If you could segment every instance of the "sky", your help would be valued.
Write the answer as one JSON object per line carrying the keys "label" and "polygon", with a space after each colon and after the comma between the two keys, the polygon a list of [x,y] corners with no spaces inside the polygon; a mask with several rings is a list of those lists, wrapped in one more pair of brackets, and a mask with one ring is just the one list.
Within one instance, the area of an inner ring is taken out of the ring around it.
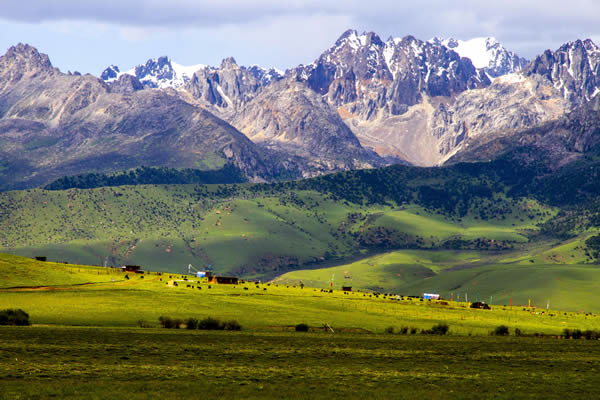
{"label": "sky", "polygon": [[274,66],[283,70],[301,64],[311,63],[347,29],[376,32],[382,39],[411,35],[423,40],[438,36],[465,40],[473,37],[494,36],[509,49],[530,60],[547,49],[555,50],[567,41],[590,38],[600,45],[600,0],[511,0],[493,1],[471,0],[343,0],[85,0],[0,0],[0,53],[20,42],[31,44],[50,57],[52,64],[64,71],[76,71],[98,75],[109,65],[114,64],[124,71],[151,58],[166,55],[179,64],[188,65],[196,64],[219,65],[223,58],[233,56],[240,65]]}

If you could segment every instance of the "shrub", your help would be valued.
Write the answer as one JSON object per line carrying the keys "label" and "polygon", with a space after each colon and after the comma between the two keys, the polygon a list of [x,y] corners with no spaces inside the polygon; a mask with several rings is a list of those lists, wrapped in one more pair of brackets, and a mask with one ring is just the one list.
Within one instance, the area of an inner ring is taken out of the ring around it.
{"label": "shrub", "polygon": [[416,334],[417,332],[417,328],[413,327],[411,328],[410,329],[410,334]]}
{"label": "shrub", "polygon": [[388,334],[393,334],[394,332],[394,327],[392,326],[388,326],[390,327],[385,328],[384,332]]}
{"label": "shrub", "polygon": [[441,335],[445,335],[448,333],[449,327],[448,325],[444,323],[440,323],[432,327],[431,332],[431,334]]}
{"label": "shrub", "polygon": [[406,334],[408,333],[408,329],[410,328],[407,327],[402,327],[401,326],[400,333],[405,335]]}
{"label": "shrub", "polygon": [[181,319],[173,319],[173,328],[177,329],[181,329],[180,328],[184,321]]}
{"label": "shrub", "polygon": [[582,333],[580,329],[576,329],[571,331],[571,337],[574,339],[580,339],[582,335]]}
{"label": "shrub", "polygon": [[145,320],[141,319],[137,321],[137,326],[141,328],[151,328],[153,327],[151,323]]}
{"label": "shrub", "polygon": [[224,323],[224,328],[225,330],[236,331],[240,331],[242,328],[240,324],[235,320],[231,320]]}
{"label": "shrub", "polygon": [[199,321],[198,325],[198,329],[205,330],[222,330],[223,326],[219,320],[211,317],[207,317]]}
{"label": "shrub", "polygon": [[175,326],[175,319],[174,321],[171,317],[165,316],[160,316],[159,319],[159,321],[162,327],[168,329],[174,328]]}
{"label": "shrub", "polygon": [[0,311],[0,325],[7,325],[26,326],[30,325],[29,319],[29,315],[25,311],[21,309],[7,309]]}
{"label": "shrub", "polygon": [[586,339],[588,340],[596,338],[595,337],[595,332],[592,330],[586,330],[582,332],[582,336]]}
{"label": "shrub", "polygon": [[308,332],[309,328],[309,326],[308,325],[304,323],[299,323],[301,324],[297,324],[295,327],[296,332]]}
{"label": "shrub", "polygon": [[185,321],[186,325],[186,328],[189,329],[193,330],[198,328],[199,321],[197,319],[193,318],[189,318]]}
{"label": "shrub", "polygon": [[509,335],[509,329],[508,327],[504,325],[499,325],[501,326],[497,326],[492,333],[496,336],[505,336]]}
{"label": "shrub", "polygon": [[518,328],[515,328],[515,336],[525,336],[523,332]]}

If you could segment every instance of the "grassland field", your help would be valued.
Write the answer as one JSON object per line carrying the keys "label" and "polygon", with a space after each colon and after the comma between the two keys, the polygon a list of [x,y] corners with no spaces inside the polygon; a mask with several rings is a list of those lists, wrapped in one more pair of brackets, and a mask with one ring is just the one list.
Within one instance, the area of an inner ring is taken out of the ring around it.
{"label": "grassland field", "polygon": [[35,261],[16,256],[3,255],[0,264],[0,309],[23,308],[29,313],[33,323],[45,325],[135,327],[142,320],[157,327],[160,315],[184,319],[189,317],[200,318],[211,316],[224,320],[235,319],[248,329],[259,330],[286,330],[301,322],[320,329],[325,323],[343,330],[357,329],[372,332],[382,332],[389,326],[399,328],[403,326],[428,329],[435,324],[446,321],[451,327],[451,333],[459,335],[486,335],[495,327],[502,324],[531,333],[560,334],[564,328],[591,329],[600,328],[600,318],[594,313],[572,312],[545,308],[546,304],[529,307],[515,303],[511,306],[497,305],[491,312],[469,309],[466,301],[428,301],[389,294],[377,294],[372,292],[332,290],[328,287],[292,286],[272,282],[264,283],[247,282],[236,285],[212,285],[191,276],[152,273],[140,274],[126,273],[110,268],[69,265]]}
{"label": "grassland field", "polygon": [[[110,268],[43,262],[3,253],[0,257],[0,308],[22,308],[29,313],[33,327],[0,327],[0,398],[77,398],[110,399],[126,397],[134,399],[199,397],[208,398],[353,398],[363,397],[412,399],[416,396],[436,399],[595,398],[599,393],[600,346],[598,341],[557,339],[564,329],[600,330],[600,317],[595,314],[529,307],[493,306],[492,310],[469,309],[467,303],[455,301],[424,301],[368,292],[348,292],[303,286],[247,282],[236,285],[210,285],[193,277],[163,273],[130,274]],[[214,317],[223,320],[236,319],[242,326],[242,332],[218,332],[160,328],[158,317],[162,315],[180,319]],[[424,335],[419,332],[441,322],[451,327],[447,336]],[[510,337],[488,336],[498,324],[510,327]],[[389,328],[416,327],[414,334],[387,333]],[[308,333],[294,332],[294,325],[306,322],[311,328]],[[515,327],[528,337],[515,337]],[[322,327],[327,323],[334,331]]]}
{"label": "grassland field", "polygon": [[10,327],[0,329],[0,399],[34,398],[97,399],[129,398],[134,399],[179,399],[183,398],[256,399],[274,398],[297,399],[366,398],[427,399],[590,399],[599,397],[598,372],[600,365],[600,347],[596,341],[501,337],[446,337],[389,335],[265,332],[212,332],[156,329],[58,327]]}

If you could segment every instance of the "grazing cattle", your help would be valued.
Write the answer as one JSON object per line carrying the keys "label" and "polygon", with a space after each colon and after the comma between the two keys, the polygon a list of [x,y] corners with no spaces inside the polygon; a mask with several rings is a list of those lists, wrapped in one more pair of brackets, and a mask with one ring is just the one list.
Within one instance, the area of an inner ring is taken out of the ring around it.
{"label": "grazing cattle", "polygon": [[491,310],[491,307],[487,304],[483,302],[479,302],[479,301],[471,304],[470,308],[476,309]]}

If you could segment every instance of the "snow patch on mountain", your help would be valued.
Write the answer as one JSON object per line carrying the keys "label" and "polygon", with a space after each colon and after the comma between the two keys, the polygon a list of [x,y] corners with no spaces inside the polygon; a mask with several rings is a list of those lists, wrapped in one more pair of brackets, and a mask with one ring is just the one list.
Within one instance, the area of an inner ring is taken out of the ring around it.
{"label": "snow patch on mountain", "polygon": [[121,72],[117,66],[112,65],[104,70],[100,76],[104,81],[109,82],[117,80],[123,75],[127,74],[138,78],[145,87],[158,88],[179,88],[191,80],[195,72],[206,67],[205,65],[199,64],[187,66],[179,64],[166,57],[161,57],[149,60],[144,64],[140,64],[128,70]]}
{"label": "snow patch on mountain", "polygon": [[[185,65],[179,64],[166,57],[158,57],[160,58],[150,59],[144,64],[140,64],[126,71],[120,71],[119,67],[112,65],[106,68],[102,73],[100,78],[108,83],[118,80],[123,75],[127,74],[138,78],[145,87],[165,89],[164,88],[181,88],[193,78],[195,72],[202,70],[218,70],[218,68],[208,66],[203,64]],[[284,72],[275,68],[266,69],[257,65],[246,68],[264,84],[267,84],[274,80],[283,78]]]}
{"label": "snow patch on mountain", "polygon": [[474,66],[479,69],[483,69],[492,78],[511,73],[521,71],[528,63],[528,61],[505,48],[495,37],[480,37],[467,40],[458,40],[453,38],[443,39],[435,37],[428,42],[438,45],[442,45],[456,52],[462,57],[469,58]]}

